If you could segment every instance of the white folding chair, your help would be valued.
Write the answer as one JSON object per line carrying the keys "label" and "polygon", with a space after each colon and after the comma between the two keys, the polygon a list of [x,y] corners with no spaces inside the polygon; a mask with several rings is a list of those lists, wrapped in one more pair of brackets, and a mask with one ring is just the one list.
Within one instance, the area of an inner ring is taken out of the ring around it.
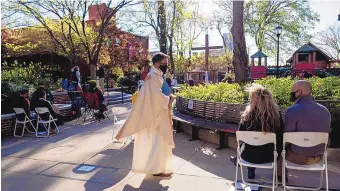
{"label": "white folding chair", "polygon": [[[326,191],[328,191],[328,177],[327,154],[327,150],[328,138],[329,134],[327,133],[304,132],[293,132],[289,133],[285,133],[283,140],[283,146],[284,150],[282,152],[282,156],[283,160],[282,169],[283,174],[282,177],[285,177],[286,171],[285,173],[286,168],[289,169],[309,171],[321,171],[321,175],[320,180],[319,187],[315,188],[302,187],[294,186],[287,186],[286,183],[285,178],[283,178],[283,182],[284,190],[289,189],[312,190],[320,190],[322,186],[323,174],[324,170],[326,175]],[[286,153],[285,148],[286,143],[290,143],[302,147],[313,147],[321,144],[325,145],[323,156],[321,161],[315,164],[307,165],[300,165],[287,161],[285,158]]]}
{"label": "white folding chair", "polygon": [[[33,124],[33,123],[31,122],[35,120],[31,120],[27,115],[23,108],[13,108],[15,113],[17,114],[15,115],[24,115],[24,120],[22,121],[17,118],[19,117],[16,117],[16,119],[14,131],[14,137],[23,137],[25,130],[25,129],[30,133],[35,133],[37,130]],[[18,124],[23,124],[23,128],[22,131],[21,136],[16,134],[16,131]],[[31,125],[33,128],[35,132],[30,131],[26,125],[27,123],[31,124]]]}
{"label": "white folding chair", "polygon": [[[249,131],[238,131],[236,132],[237,144],[238,144],[237,151],[237,162],[236,166],[235,182],[235,186],[238,180],[238,169],[237,167],[240,166],[242,181],[245,184],[249,186],[254,186],[261,187],[270,188],[274,191],[277,186],[278,186],[277,175],[277,160],[278,154],[276,150],[276,135],[273,133],[268,133]],[[274,149],[273,153],[274,157],[274,161],[272,163],[256,164],[248,162],[241,158],[241,154],[240,143],[241,141],[249,145],[258,146],[266,144],[273,143],[274,145]],[[251,183],[244,180],[242,166],[249,167],[265,169],[272,169],[273,171],[273,177],[272,184],[271,186],[267,185]]]}
{"label": "white folding chair", "polygon": [[[35,108],[38,117],[37,118],[37,125],[36,136],[39,137],[43,137],[45,138],[49,136],[50,132],[51,123],[55,123],[54,124],[56,128],[56,132],[59,133],[59,130],[55,122],[58,120],[56,119],[54,119],[50,113],[48,109],[49,108],[43,107],[39,107]],[[43,124],[44,127],[47,133],[47,135],[46,136],[42,136],[38,135],[38,128],[39,124]],[[45,114],[47,113],[49,116],[48,120],[42,120],[41,116],[39,115]],[[46,126],[48,123],[48,127]]]}
{"label": "white folding chair", "polygon": [[113,115],[113,127],[112,139],[113,141],[114,134],[114,130],[115,126],[114,125],[117,124],[118,124],[118,120],[115,113],[114,107],[112,107],[112,110],[111,108]]}

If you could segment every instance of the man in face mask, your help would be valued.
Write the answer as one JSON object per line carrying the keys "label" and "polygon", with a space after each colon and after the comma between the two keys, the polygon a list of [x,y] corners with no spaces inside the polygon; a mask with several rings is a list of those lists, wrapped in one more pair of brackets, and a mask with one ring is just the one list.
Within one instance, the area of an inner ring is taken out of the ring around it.
{"label": "man in face mask", "polygon": [[[312,86],[308,81],[304,80],[300,80],[295,82],[291,89],[291,99],[294,103],[294,105],[287,109],[285,117],[285,123],[284,132],[319,132],[330,133],[331,117],[330,113],[327,108],[320,104],[314,101],[314,99],[311,95],[312,91]],[[313,147],[300,147],[295,145],[291,145],[286,151],[286,160],[301,165],[305,165],[314,164],[318,162],[322,159],[322,155],[324,151],[324,145],[320,145]],[[282,168],[278,167],[278,174],[280,175]],[[283,162],[278,162],[279,166]]]}
{"label": "man in face mask", "polygon": [[152,57],[153,65],[142,86],[139,92],[132,110],[128,118],[116,137],[118,140],[124,138],[134,135],[135,138],[132,165],[132,171],[140,173],[151,174],[155,176],[167,177],[172,175],[172,150],[174,146],[171,113],[171,107],[175,97],[171,92],[163,91],[162,87],[164,83],[163,75],[167,72],[168,56],[162,53],[158,53]]}

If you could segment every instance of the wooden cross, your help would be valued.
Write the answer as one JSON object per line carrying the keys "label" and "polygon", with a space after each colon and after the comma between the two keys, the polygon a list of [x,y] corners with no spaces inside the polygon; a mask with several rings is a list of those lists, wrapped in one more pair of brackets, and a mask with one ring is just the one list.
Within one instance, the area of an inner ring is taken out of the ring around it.
{"label": "wooden cross", "polygon": [[221,46],[210,46],[209,48],[209,37],[207,33],[205,36],[205,47],[195,47],[191,49],[194,50],[205,50],[205,71],[209,71],[209,50],[212,49],[220,49],[225,47]]}

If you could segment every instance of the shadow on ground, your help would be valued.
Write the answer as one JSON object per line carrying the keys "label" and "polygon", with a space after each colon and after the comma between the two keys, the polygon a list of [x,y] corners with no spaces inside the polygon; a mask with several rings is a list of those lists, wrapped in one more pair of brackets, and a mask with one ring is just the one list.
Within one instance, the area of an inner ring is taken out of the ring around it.
{"label": "shadow on ground", "polygon": [[[216,150],[216,145],[201,140],[189,141],[190,137],[183,132],[174,136],[176,147],[173,151],[173,167],[174,175],[170,180],[131,172],[133,145],[128,139],[125,143],[112,141],[113,125],[112,120],[104,120],[100,123],[84,123],[73,126],[71,122],[63,126],[60,134],[47,139],[33,137],[15,138],[3,138],[2,143],[2,190],[8,191],[33,190],[84,190],[88,191],[105,190],[126,191],[149,190],[171,191],[192,190],[198,191],[203,190],[229,190],[231,182],[234,180],[235,166],[228,160],[229,156],[235,155],[235,151],[231,149]],[[318,183],[318,174],[308,173],[292,172],[290,183],[311,186]],[[329,172],[330,189],[340,189],[340,174]],[[271,179],[270,171],[257,170],[257,176],[263,179]],[[117,118],[125,119],[129,110],[122,107],[121,111],[116,110]],[[116,134],[120,127],[115,127]],[[109,115],[112,119],[112,114],[110,110]]]}

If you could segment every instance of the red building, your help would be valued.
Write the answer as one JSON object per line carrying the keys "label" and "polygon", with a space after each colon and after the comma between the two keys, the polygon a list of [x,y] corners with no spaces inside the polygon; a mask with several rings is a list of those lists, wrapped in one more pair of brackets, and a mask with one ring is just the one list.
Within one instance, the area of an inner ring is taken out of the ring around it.
{"label": "red building", "polygon": [[[125,52],[124,58],[122,65],[125,65],[131,63],[137,55],[142,55],[140,62],[144,63],[147,59],[149,46],[149,36],[141,36],[130,33],[117,28],[111,33],[106,31],[106,35],[110,38],[111,45],[114,46],[113,49],[118,47],[127,50],[123,52]],[[105,3],[101,3],[103,4],[89,6],[89,23],[95,23],[100,22],[101,16],[103,14],[108,14],[114,10],[108,7]],[[112,24],[111,28],[115,28],[116,26],[115,18],[113,18]]]}
{"label": "red building", "polygon": [[290,63],[292,68],[296,68],[297,66],[301,64],[306,65],[310,65],[310,64],[314,65],[314,69],[323,69],[330,68],[331,62],[331,57],[330,57],[325,53],[321,50],[311,43],[307,43],[294,52],[293,56],[288,60],[287,59],[287,63]]}

